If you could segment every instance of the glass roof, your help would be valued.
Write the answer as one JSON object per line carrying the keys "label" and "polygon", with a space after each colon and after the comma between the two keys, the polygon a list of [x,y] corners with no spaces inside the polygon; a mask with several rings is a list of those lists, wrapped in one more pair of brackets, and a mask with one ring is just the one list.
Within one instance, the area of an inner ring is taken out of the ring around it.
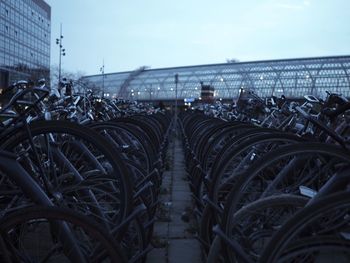
{"label": "glass roof", "polygon": [[142,68],[128,72],[113,73],[102,75],[85,76],[83,80],[91,87],[102,91],[104,85],[104,92],[110,96],[127,99],[144,100],[170,100],[175,99],[176,90],[175,75],[178,74],[177,90],[179,99],[200,97],[200,83],[212,85],[215,90],[215,97],[224,99],[237,97],[240,88],[249,88],[262,97],[274,95],[279,96],[283,94],[288,97],[297,98],[307,94],[311,94],[320,97],[325,97],[326,90],[350,97],[350,56],[338,56],[334,57],[325,57],[263,61],[230,63],[167,68],[157,69],[148,69]]}

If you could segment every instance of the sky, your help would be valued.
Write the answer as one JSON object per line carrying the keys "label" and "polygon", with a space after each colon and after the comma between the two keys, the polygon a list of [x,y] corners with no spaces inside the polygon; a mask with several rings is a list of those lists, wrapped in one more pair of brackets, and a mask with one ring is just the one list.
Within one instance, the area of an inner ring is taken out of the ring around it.
{"label": "sky", "polygon": [[79,72],[89,75],[98,74],[104,60],[105,73],[134,70],[142,66],[154,68],[220,63],[225,63],[227,59],[236,59],[246,61],[340,55],[350,55],[350,0],[344,0],[44,0],[52,7],[51,28],[51,65],[58,65],[59,50],[54,40],[59,37],[60,23],[63,29],[63,45],[66,50],[66,55],[62,61],[62,68],[68,71]]}

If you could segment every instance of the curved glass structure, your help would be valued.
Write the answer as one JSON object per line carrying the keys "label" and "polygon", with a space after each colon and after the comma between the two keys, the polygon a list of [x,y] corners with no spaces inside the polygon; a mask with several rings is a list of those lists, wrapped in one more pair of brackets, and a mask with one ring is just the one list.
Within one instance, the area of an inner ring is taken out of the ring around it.
{"label": "curved glass structure", "polygon": [[[350,56],[336,56],[332,57],[324,57],[293,59],[246,62],[216,64],[156,69],[149,69],[141,68],[135,71],[88,76],[84,77],[84,81],[88,82],[90,87],[94,88],[108,96],[139,100],[175,100],[177,86],[177,95],[179,99],[200,97],[201,87],[200,83],[210,85],[215,88],[214,96],[219,99],[237,98],[240,88],[249,88],[261,97],[285,95],[290,98],[298,98],[304,95],[311,94],[321,98],[326,96],[326,90],[342,94],[350,98]],[[175,83],[175,74],[178,74],[178,84]]]}

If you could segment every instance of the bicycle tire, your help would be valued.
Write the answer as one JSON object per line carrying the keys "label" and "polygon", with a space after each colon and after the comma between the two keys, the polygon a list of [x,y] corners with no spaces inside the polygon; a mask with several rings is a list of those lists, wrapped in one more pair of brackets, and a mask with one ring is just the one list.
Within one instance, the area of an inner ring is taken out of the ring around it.
{"label": "bicycle tire", "polygon": [[[118,152],[117,152],[110,146],[108,141],[96,132],[86,127],[73,123],[65,121],[38,121],[30,124],[29,128],[31,132],[32,136],[34,136],[51,133],[68,134],[89,142],[93,144],[101,152],[108,161],[108,163],[112,166],[119,183],[120,183],[120,196],[121,200],[120,207],[120,213],[115,223],[118,224],[122,222],[130,213],[132,209],[132,184],[129,172]],[[27,132],[23,130],[18,132],[8,140],[0,146],[2,148],[10,151],[15,146],[28,139],[28,135]]]}
{"label": "bicycle tire", "polygon": [[[97,241],[98,246],[103,248],[103,258],[107,254],[112,262],[121,262],[119,263],[127,262],[121,248],[110,234],[98,224],[90,219],[74,211],[62,208],[54,207],[48,207],[36,206],[21,209],[7,215],[0,219],[0,228],[1,236],[4,237],[4,233],[13,232],[12,230],[27,223],[31,223],[36,220],[41,220],[46,219],[50,222],[55,221],[63,221],[68,223],[73,226],[74,232],[79,227],[88,233],[90,237]],[[30,248],[30,243],[35,243],[34,235],[31,235],[31,239],[28,245]],[[97,262],[100,260],[96,259],[88,262]],[[40,238],[44,237],[42,234]],[[48,237],[48,234],[44,236]],[[19,250],[22,247],[18,247]],[[90,248],[94,250],[94,247]],[[97,253],[101,255],[101,252]],[[21,244],[24,245],[23,241]]]}
{"label": "bicycle tire", "polygon": [[260,263],[265,263],[278,262],[279,257],[290,242],[303,230],[306,225],[311,223],[319,217],[324,217],[325,213],[328,213],[337,209],[342,210],[347,209],[348,212],[350,208],[350,192],[339,192],[322,198],[298,212],[284,224],[281,228],[272,238],[264,250],[260,259]]}

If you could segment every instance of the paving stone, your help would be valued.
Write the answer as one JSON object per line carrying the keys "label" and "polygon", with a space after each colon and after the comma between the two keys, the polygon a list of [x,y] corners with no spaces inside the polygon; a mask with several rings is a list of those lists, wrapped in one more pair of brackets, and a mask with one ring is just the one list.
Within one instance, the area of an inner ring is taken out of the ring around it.
{"label": "paving stone", "polygon": [[179,172],[174,173],[174,178],[173,182],[174,184],[183,185],[188,185],[188,181],[186,181],[187,175],[187,173],[178,171]]}
{"label": "paving stone", "polygon": [[187,191],[173,191],[172,195],[173,201],[186,201],[187,203],[191,203],[192,197],[191,199],[191,194],[190,194],[189,190]]}
{"label": "paving stone", "polygon": [[174,184],[172,188],[173,191],[182,191],[187,192],[189,191],[189,187],[188,183],[186,184]]}
{"label": "paving stone", "polygon": [[158,220],[154,226],[153,235],[156,237],[163,238],[167,238],[168,234],[169,222],[160,222]]}
{"label": "paving stone", "polygon": [[182,175],[174,176],[174,179],[173,184],[176,185],[183,186],[187,186],[189,185],[188,181],[184,180],[184,178],[185,176],[181,174]]}
{"label": "paving stone", "polygon": [[189,227],[182,222],[177,223],[177,225],[173,220],[171,223],[171,227],[169,227],[169,236],[167,236],[171,239],[172,238],[185,238],[189,236],[186,232],[186,231],[188,228]]}
{"label": "paving stone", "polygon": [[168,262],[171,263],[178,263],[187,262],[192,263],[201,262],[201,252],[199,242],[195,239],[174,239],[169,242],[169,247]]}
{"label": "paving stone", "polygon": [[167,248],[154,248],[147,256],[147,263],[166,263],[167,261]]}

